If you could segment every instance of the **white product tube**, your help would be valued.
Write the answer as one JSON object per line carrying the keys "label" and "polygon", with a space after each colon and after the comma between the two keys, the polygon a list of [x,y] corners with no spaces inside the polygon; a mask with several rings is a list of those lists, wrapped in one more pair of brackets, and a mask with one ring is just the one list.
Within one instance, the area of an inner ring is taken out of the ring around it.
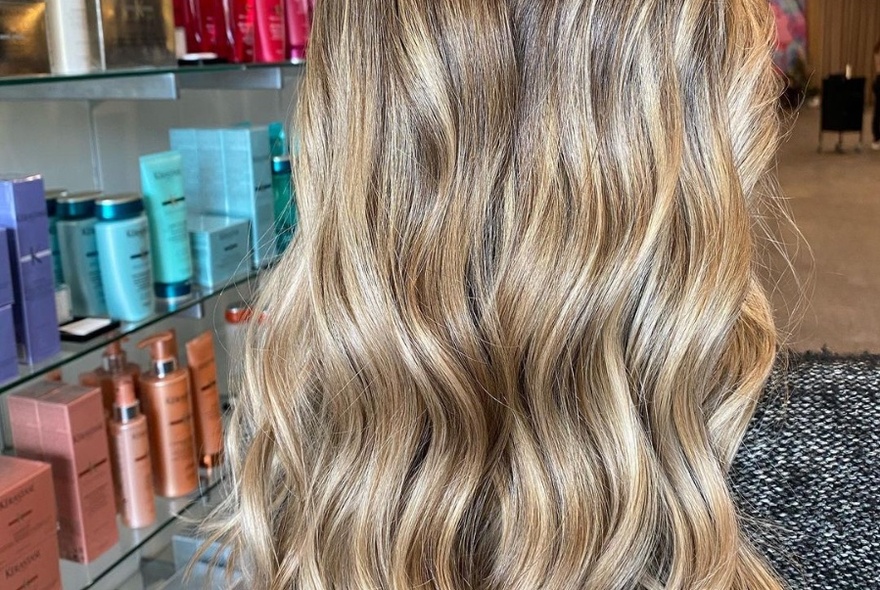
{"label": "white product tube", "polygon": [[88,72],[101,66],[95,55],[94,39],[97,31],[90,32],[90,22],[94,22],[96,14],[90,16],[89,7],[94,11],[94,0],[47,0],[47,23],[50,53],[51,71],[56,74],[79,74]]}

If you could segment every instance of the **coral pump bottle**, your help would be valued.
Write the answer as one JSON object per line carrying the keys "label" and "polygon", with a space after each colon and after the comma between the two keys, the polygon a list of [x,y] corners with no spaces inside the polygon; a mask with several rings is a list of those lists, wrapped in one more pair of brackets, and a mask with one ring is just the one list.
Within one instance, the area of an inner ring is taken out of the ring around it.
{"label": "coral pump bottle", "polygon": [[135,394],[134,380],[128,374],[117,379],[115,383],[115,397],[113,417],[109,423],[109,434],[114,480],[116,487],[117,501],[124,523],[129,527],[135,529],[145,527],[155,522],[156,517],[147,419],[140,413],[140,406]]}
{"label": "coral pump bottle", "polygon": [[199,485],[194,434],[189,372],[179,367],[175,352],[177,348],[174,336],[170,331],[161,333],[140,342],[138,348],[149,348],[152,359],[152,368],[143,374],[140,381],[141,398],[148,425],[154,469],[154,488],[158,495],[172,498],[186,495],[196,490]]}

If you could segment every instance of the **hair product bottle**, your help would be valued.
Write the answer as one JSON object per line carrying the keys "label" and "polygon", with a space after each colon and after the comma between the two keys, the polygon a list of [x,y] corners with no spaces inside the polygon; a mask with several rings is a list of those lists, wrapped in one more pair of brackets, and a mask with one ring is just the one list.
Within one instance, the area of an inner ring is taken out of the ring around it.
{"label": "hair product bottle", "polygon": [[152,359],[152,369],[141,376],[141,399],[149,427],[151,450],[154,467],[154,487],[157,494],[166,497],[179,497],[195,491],[199,484],[195,452],[192,410],[188,372],[178,366],[175,337],[171,332],[166,331],[144,340],[138,344],[138,348],[149,348]]}
{"label": "hair product bottle", "polygon": [[125,339],[111,342],[105,350],[102,357],[102,366],[88,373],[81,374],[79,380],[81,385],[92,387],[100,387],[106,416],[109,419],[113,414],[113,406],[116,400],[116,382],[121,377],[127,376],[131,377],[136,392],[138,386],[141,369],[136,363],[128,362],[126,353],[122,345]]}
{"label": "hair product bottle", "polygon": [[296,204],[293,196],[292,173],[290,155],[272,157],[272,177],[274,200],[276,239],[276,251],[279,256],[285,251],[292,240],[297,221],[297,213]]}
{"label": "hair product bottle", "polygon": [[124,522],[128,527],[136,529],[151,525],[156,518],[152,480],[152,471],[147,421],[140,411],[140,405],[135,395],[135,385],[131,376],[125,375],[116,380],[114,410],[113,416],[109,423],[109,435],[114,481],[118,506]]}
{"label": "hair product bottle", "polygon": [[222,61],[228,61],[232,56],[232,45],[227,24],[228,0],[199,0],[199,11],[200,25],[202,32],[202,46],[201,51],[215,53]]}
{"label": "hair product bottle", "polygon": [[255,0],[255,61],[272,63],[285,61],[285,57],[287,46],[284,9],[284,0]]}
{"label": "hair product bottle", "polygon": [[223,444],[222,413],[217,381],[217,371],[212,331],[207,331],[186,343],[186,354],[192,381],[193,404],[197,452],[201,465],[210,469],[219,464],[222,458]]}
{"label": "hair product bottle", "polygon": [[58,198],[56,206],[57,220],[57,230],[64,278],[70,289],[74,315],[81,317],[104,316],[107,312],[99,265],[95,229],[95,200],[102,195],[97,192],[85,192]]}
{"label": "hair product bottle", "polygon": [[190,295],[191,290],[192,261],[186,222],[187,209],[183,181],[182,158],[179,152],[170,151],[140,157],[142,190],[149,223],[153,266],[154,292],[158,298],[169,299]]}
{"label": "hair product bottle", "polygon": [[63,273],[60,255],[60,249],[57,231],[57,199],[69,196],[68,190],[60,189],[46,190],[46,197],[47,211],[49,219],[49,228],[53,265],[54,276],[56,287],[64,283]]}
{"label": "hair product bottle", "polygon": [[229,0],[229,13],[227,25],[230,29],[232,41],[232,56],[231,61],[238,63],[248,63],[254,61],[254,45],[255,41],[254,18],[255,5],[253,0]]}
{"label": "hair product bottle", "polygon": [[227,400],[234,398],[237,390],[241,384],[242,380],[245,339],[248,323],[252,315],[252,310],[246,302],[236,302],[226,307],[225,314],[225,325],[223,330],[220,334],[220,345],[227,361],[228,370],[219,374],[220,390]]}
{"label": "hair product bottle", "polygon": [[310,9],[308,0],[286,0],[285,5],[287,45],[287,59],[295,63],[305,62],[311,25]]}
{"label": "hair product bottle", "polygon": [[95,204],[97,221],[95,227],[100,273],[108,312],[111,317],[127,322],[141,321],[154,312],[154,301],[152,285],[152,269],[149,228],[140,194],[128,194],[97,199]]}

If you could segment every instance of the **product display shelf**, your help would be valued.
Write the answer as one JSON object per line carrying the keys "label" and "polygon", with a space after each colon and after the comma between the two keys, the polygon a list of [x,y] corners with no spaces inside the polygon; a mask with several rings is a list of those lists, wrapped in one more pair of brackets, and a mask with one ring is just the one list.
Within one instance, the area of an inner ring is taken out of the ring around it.
{"label": "product display shelf", "polygon": [[181,90],[193,89],[268,90],[278,90],[283,89],[287,80],[299,74],[304,65],[291,63],[270,64],[225,64],[201,66],[158,68],[146,68],[127,70],[110,70],[78,75],[61,76],[45,74],[41,75],[0,77],[0,101],[64,100],[177,100]]}
{"label": "product display shelf", "polygon": [[[80,564],[61,559],[61,571],[63,590],[109,589],[133,587],[126,580],[142,577],[154,559],[152,555],[154,546],[169,547],[171,535],[192,523],[202,522],[212,507],[216,506],[223,493],[221,471],[216,469],[212,475],[203,470],[200,476],[200,489],[186,497],[170,499],[156,497],[156,521],[153,525],[137,530],[130,529],[119,522],[119,543],[90,564]],[[163,567],[159,574],[167,574],[168,567]]]}
{"label": "product display shelf", "polygon": [[118,328],[107,334],[95,337],[84,343],[63,342],[61,353],[50,360],[34,365],[20,365],[18,377],[6,382],[0,382],[0,397],[33,379],[44,375],[106,346],[110,343],[139,332],[167,318],[178,316],[201,317],[205,303],[227,291],[236,289],[256,280],[259,274],[256,270],[245,277],[213,289],[195,286],[193,293],[188,297],[158,302],[154,314],[144,320],[133,323],[124,323]]}
{"label": "product display shelf", "polygon": [[[137,562],[133,559],[130,567],[122,567],[113,575],[105,579],[110,584],[98,582],[88,590],[104,590],[108,588],[119,590],[245,590],[238,577],[228,578],[226,572],[212,566],[224,566],[222,558],[219,563],[213,563],[214,554],[209,552],[195,564],[190,564],[188,557],[194,546],[189,546],[185,555],[175,555],[173,536],[181,533],[192,540],[197,523],[202,523],[226,496],[223,488],[217,488],[186,512],[185,519],[178,519],[140,548]],[[132,569],[136,564],[137,570]]]}

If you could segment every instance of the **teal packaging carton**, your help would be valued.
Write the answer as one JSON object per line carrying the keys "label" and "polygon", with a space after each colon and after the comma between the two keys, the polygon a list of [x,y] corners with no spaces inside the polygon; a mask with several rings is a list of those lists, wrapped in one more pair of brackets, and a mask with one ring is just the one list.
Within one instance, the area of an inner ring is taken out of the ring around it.
{"label": "teal packaging carton", "polygon": [[222,133],[223,163],[225,186],[225,205],[222,212],[227,216],[248,219],[251,226],[251,242],[253,267],[259,268],[269,264],[276,258],[274,196],[273,192],[269,134],[267,126],[254,126],[247,128],[224,129]]}
{"label": "teal packaging carton", "polygon": [[226,188],[223,168],[224,168],[223,129],[198,129],[196,132],[198,152],[198,170],[200,191],[197,206],[190,208],[193,213],[226,214]]}
{"label": "teal packaging carton", "polygon": [[186,197],[188,214],[196,214],[202,212],[202,204],[201,183],[197,128],[174,128],[169,131],[170,149],[180,152],[184,186],[184,192]]}
{"label": "teal packaging carton", "polygon": [[194,266],[194,281],[201,286],[212,288],[242,279],[249,274],[251,265],[250,244],[250,222],[246,219],[241,219],[210,215],[190,216],[188,223]]}

